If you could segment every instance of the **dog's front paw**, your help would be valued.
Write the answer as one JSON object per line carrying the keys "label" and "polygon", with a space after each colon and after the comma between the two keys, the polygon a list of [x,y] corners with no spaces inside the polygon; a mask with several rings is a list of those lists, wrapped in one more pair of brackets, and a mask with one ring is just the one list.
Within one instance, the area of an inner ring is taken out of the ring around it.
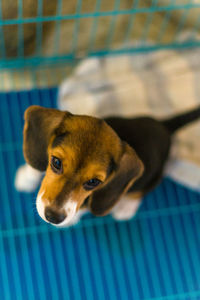
{"label": "dog's front paw", "polygon": [[114,219],[119,220],[128,220],[132,218],[136,213],[140,205],[141,201],[140,199],[133,199],[127,198],[124,196],[116,205],[113,209],[112,211],[112,215]]}
{"label": "dog's front paw", "polygon": [[15,180],[15,186],[18,191],[28,192],[32,192],[37,188],[40,183],[42,175],[43,174],[39,171],[33,168],[27,164],[26,164],[22,166],[17,170]]}

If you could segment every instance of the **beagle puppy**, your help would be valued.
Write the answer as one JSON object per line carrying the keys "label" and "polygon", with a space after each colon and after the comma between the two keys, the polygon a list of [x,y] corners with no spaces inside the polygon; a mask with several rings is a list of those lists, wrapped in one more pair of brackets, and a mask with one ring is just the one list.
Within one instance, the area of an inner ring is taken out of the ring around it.
{"label": "beagle puppy", "polygon": [[103,216],[111,212],[114,218],[122,220],[131,218],[136,212],[143,196],[155,187],[162,177],[164,167],[167,160],[170,148],[172,135],[176,130],[200,117],[200,108],[166,120],[157,120],[150,117],[139,117],[130,119],[117,117],[111,117],[104,120],[90,116],[74,115],[69,112],[35,106],[31,106],[26,110],[25,115],[23,153],[27,164],[18,170],[15,184],[18,189],[30,191],[36,187],[41,179],[42,173],[44,174],[36,202],[37,211],[43,220],[59,227],[68,226],[78,221],[81,215],[88,210],[96,216]]}

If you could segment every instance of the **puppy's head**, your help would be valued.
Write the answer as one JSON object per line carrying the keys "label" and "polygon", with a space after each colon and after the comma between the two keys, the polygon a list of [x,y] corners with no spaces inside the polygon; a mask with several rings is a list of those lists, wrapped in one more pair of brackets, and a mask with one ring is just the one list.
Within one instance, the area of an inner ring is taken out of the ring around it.
{"label": "puppy's head", "polygon": [[40,216],[46,221],[58,226],[65,226],[72,220],[79,209],[84,203],[86,198],[90,209],[93,214],[99,216],[106,215],[111,209],[121,196],[142,173],[143,169],[142,163],[133,149],[127,143],[123,142],[113,130],[103,120],[96,118],[87,116],[73,115],[68,112],[62,112],[55,109],[49,109],[36,106],[30,106],[25,113],[24,141],[23,149],[25,158],[28,164],[41,171],[46,171],[37,198],[37,209]]}

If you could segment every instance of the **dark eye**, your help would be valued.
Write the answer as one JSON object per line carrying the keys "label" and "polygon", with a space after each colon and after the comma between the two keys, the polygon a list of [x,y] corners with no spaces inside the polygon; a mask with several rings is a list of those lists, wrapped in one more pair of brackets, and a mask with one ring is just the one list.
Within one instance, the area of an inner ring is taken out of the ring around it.
{"label": "dark eye", "polygon": [[85,190],[91,190],[98,186],[101,182],[102,183],[99,179],[95,178],[94,178],[92,179],[91,179],[84,183],[83,186]]}
{"label": "dark eye", "polygon": [[63,170],[62,163],[62,161],[58,158],[54,156],[52,156],[51,159],[51,167],[54,172],[58,174],[61,174]]}

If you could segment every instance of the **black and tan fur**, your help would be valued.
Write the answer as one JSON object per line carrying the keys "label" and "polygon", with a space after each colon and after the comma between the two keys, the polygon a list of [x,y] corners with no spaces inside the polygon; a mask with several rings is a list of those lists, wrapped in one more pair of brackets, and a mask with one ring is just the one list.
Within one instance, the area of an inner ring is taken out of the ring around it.
{"label": "black and tan fur", "polygon": [[[167,120],[157,120],[150,117],[141,117],[128,119],[118,117],[112,118],[100,119],[88,116],[74,115],[70,113],[57,110],[44,108],[37,106],[30,106],[25,113],[24,140],[23,150],[26,162],[34,168],[46,172],[40,188],[40,192],[45,193],[44,199],[48,199],[48,205],[55,211],[59,213],[62,209],[64,203],[70,196],[77,201],[77,210],[85,204],[94,215],[100,216],[105,215],[110,212],[113,207],[119,200],[122,195],[127,193],[134,197],[142,196],[155,187],[162,177],[164,167],[168,157],[171,144],[172,136],[176,130],[200,117],[200,108],[191,111]],[[63,174],[56,174],[51,170],[50,162],[52,155],[60,158],[63,165]],[[92,178],[98,178],[102,183],[98,187],[91,191],[84,190],[83,183]]]}

